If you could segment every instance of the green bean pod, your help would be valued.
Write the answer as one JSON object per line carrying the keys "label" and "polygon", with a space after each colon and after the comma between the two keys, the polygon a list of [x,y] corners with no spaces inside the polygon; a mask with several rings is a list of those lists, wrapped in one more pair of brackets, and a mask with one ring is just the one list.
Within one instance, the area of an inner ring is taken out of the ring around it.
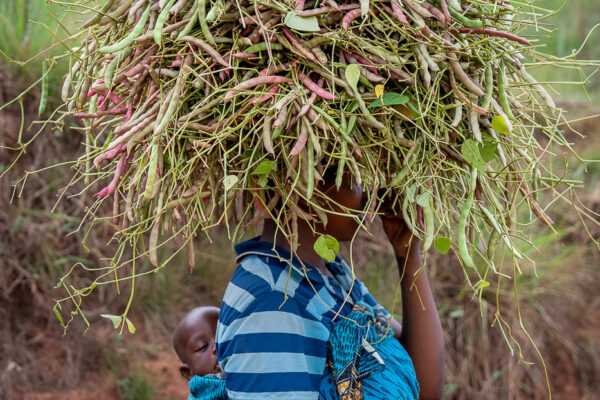
{"label": "green bean pod", "polygon": [[124,38],[120,41],[112,45],[101,47],[98,51],[105,54],[112,53],[119,51],[125,48],[131,44],[142,32],[146,24],[148,17],[150,13],[151,5],[148,5],[145,10],[137,24],[135,26],[131,33]]}
{"label": "green bean pod", "polygon": [[196,23],[198,19],[198,4],[194,3],[193,9],[192,7],[193,12],[188,22],[185,26],[179,33],[177,37],[177,40],[181,40],[181,39],[189,34]]}
{"label": "green bean pod", "polygon": [[431,246],[433,242],[434,236],[434,215],[433,211],[432,200],[430,199],[427,206],[422,207],[423,212],[424,222],[425,234],[423,242],[423,252],[427,252]]}
{"label": "green bean pod", "polygon": [[205,19],[208,22],[215,22],[218,17],[220,13],[224,8],[224,5],[222,0],[217,0],[213,6],[208,12]]}
{"label": "green bean pod", "polygon": [[147,178],[143,198],[145,201],[150,200],[152,195],[157,175],[158,155],[159,147],[157,143],[153,143],[151,146],[150,160],[148,166]]}
{"label": "green bean pod", "polygon": [[481,28],[485,26],[483,22],[484,21],[471,19],[467,17],[453,7],[452,6],[448,8],[452,17],[452,18],[456,20],[462,24],[467,27],[474,28]]}
{"label": "green bean pod", "polygon": [[307,182],[306,195],[307,201],[311,199],[314,189],[314,185],[315,181],[314,176],[314,146],[312,141],[308,139],[307,144],[307,159],[306,163],[307,173]]}
{"label": "green bean pod", "polygon": [[500,240],[501,236],[496,230],[493,230],[489,238],[487,246],[487,256],[490,261],[493,262],[494,255],[495,253]]}
{"label": "green bean pod", "polygon": [[504,62],[501,62],[499,71],[498,72],[498,99],[501,106],[503,110],[507,116],[512,122],[515,118],[510,107],[507,96],[506,91],[507,86],[506,81]]}
{"label": "green bean pod", "polygon": [[493,78],[493,69],[492,64],[493,63],[489,62],[486,67],[485,72],[485,95],[481,104],[481,107],[488,110],[491,103],[493,92],[494,85]]}
{"label": "green bean pod", "polygon": [[38,111],[38,115],[43,114],[46,108],[47,101],[48,97],[48,69],[45,62],[42,65],[42,76],[40,101]]}
{"label": "green bean pod", "polygon": [[412,222],[412,215],[409,215],[408,209],[410,205],[409,201],[408,196],[404,195],[403,201],[402,204],[402,213],[404,221],[404,222],[411,232],[414,232],[414,226]]}
{"label": "green bean pod", "polygon": [[283,46],[279,43],[275,43],[259,42],[243,50],[245,54],[246,53],[255,53],[263,51],[266,51],[268,46],[273,50],[278,50],[278,51],[283,49]]}
{"label": "green bean pod", "polygon": [[477,178],[477,168],[472,168],[469,192],[464,205],[461,211],[457,234],[457,242],[460,256],[465,265],[472,268],[475,268],[475,264],[470,254],[467,244],[466,232],[467,228],[467,221],[472,207]]}
{"label": "green bean pod", "polygon": [[161,48],[162,42],[161,40],[162,36],[162,30],[165,23],[169,15],[169,12],[176,0],[170,0],[163,8],[160,13],[156,21],[155,27],[153,31],[153,35],[155,43]]}
{"label": "green bean pod", "polygon": [[200,24],[203,33],[207,41],[214,47],[217,47],[213,36],[211,33],[207,23],[206,22],[206,0],[197,0],[198,4],[198,20]]}
{"label": "green bean pod", "polygon": [[112,8],[116,0],[108,0],[100,10],[96,12],[96,14],[89,20],[83,24],[83,27],[86,28],[91,26],[95,24],[100,21],[103,16]]}
{"label": "green bean pod", "polygon": [[340,189],[343,180],[344,168],[346,163],[347,143],[345,142],[341,142],[342,149],[341,154],[342,152],[342,158],[339,158],[337,168],[335,183],[338,190]]}

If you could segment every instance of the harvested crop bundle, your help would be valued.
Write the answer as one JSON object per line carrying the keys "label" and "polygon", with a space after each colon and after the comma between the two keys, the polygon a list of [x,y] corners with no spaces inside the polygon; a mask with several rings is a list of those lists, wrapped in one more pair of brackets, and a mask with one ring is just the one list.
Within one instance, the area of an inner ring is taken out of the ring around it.
{"label": "harvested crop bundle", "polygon": [[[156,250],[170,235],[183,234],[191,249],[192,238],[217,225],[235,224],[232,238],[270,216],[294,244],[294,227],[299,219],[327,223],[321,204],[328,198],[317,189],[325,171],[334,169],[338,186],[346,172],[369,193],[364,210],[343,210],[351,215],[360,211],[370,220],[386,200],[401,214],[412,231],[424,240],[425,251],[432,245],[445,254],[452,247],[466,268],[480,264],[494,269],[494,255],[500,243],[516,261],[524,258],[513,241],[520,231],[515,209],[524,202],[542,224],[554,224],[543,204],[537,204],[537,192],[575,183],[555,174],[545,161],[552,146],[570,147],[558,128],[562,115],[545,89],[528,73],[526,65],[544,60],[526,36],[526,30],[539,15],[533,6],[505,1],[407,0],[344,2],[326,1],[108,0],[90,15],[77,48],[71,50],[71,67],[61,91],[69,114],[85,123],[86,153],[80,160],[82,177],[104,183],[104,188],[94,195],[113,202],[113,219],[124,243],[135,244],[144,233],[151,233],[147,252],[154,267],[160,265]],[[486,268],[475,271],[479,278],[474,287],[485,287]],[[308,204],[310,213],[298,207],[300,202]],[[121,265],[122,251],[115,258],[114,265]],[[423,227],[416,219],[423,213]]]}

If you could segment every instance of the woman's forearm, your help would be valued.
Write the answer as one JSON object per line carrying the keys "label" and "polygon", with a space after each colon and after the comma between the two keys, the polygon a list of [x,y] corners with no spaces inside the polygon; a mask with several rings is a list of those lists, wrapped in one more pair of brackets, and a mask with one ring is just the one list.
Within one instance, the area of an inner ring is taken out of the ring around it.
{"label": "woman's forearm", "polygon": [[444,342],[440,320],[425,270],[421,269],[423,260],[419,250],[415,249],[408,254],[407,259],[397,255],[399,270],[404,272],[401,283],[403,317],[400,341],[411,357],[416,371],[418,381],[420,385],[420,400],[439,399],[443,396],[444,382]]}

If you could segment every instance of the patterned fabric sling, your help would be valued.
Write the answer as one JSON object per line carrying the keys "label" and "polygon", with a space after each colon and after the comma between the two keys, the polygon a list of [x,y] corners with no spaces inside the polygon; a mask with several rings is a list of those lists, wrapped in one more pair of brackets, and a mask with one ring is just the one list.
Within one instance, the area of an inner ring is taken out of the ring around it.
{"label": "patterned fabric sling", "polygon": [[341,318],[334,323],[328,345],[328,358],[326,375],[322,382],[320,400],[388,400],[413,400],[418,398],[418,386],[412,362],[405,350],[394,337],[389,327],[389,318],[381,307],[375,308],[359,302],[353,308],[351,313],[345,318]]}

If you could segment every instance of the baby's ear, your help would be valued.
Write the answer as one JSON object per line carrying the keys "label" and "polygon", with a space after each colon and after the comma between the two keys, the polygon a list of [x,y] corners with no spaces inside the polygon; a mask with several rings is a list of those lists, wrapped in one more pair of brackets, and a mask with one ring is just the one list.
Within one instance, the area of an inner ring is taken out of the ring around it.
{"label": "baby's ear", "polygon": [[190,368],[187,364],[183,363],[185,364],[180,365],[179,370],[182,377],[189,381],[193,378],[193,375]]}

